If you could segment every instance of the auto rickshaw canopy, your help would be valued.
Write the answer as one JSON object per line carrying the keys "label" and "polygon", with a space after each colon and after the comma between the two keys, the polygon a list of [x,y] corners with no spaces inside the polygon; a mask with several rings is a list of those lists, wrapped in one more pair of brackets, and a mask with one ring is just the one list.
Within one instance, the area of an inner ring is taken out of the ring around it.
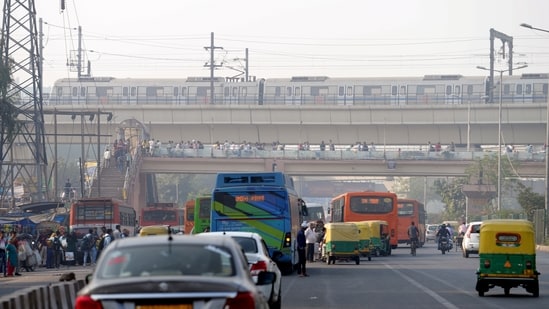
{"label": "auto rickshaw canopy", "polygon": [[327,242],[336,240],[339,241],[358,241],[359,237],[359,229],[355,223],[347,222],[338,222],[336,223],[328,223],[324,226],[326,230],[325,238]]}
{"label": "auto rickshaw canopy", "polygon": [[480,228],[479,250],[479,254],[535,254],[536,247],[535,242],[535,231],[532,222],[526,220],[510,219],[494,219],[483,221]]}
{"label": "auto rickshaw canopy", "polygon": [[169,234],[169,229],[171,228],[167,225],[152,225],[150,226],[145,226],[140,229],[139,236],[162,235],[166,235]]}

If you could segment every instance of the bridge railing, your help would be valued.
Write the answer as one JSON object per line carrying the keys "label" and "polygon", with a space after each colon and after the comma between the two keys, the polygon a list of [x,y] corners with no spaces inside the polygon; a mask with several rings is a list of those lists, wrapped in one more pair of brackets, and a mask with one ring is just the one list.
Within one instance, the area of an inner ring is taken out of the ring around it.
{"label": "bridge railing", "polygon": [[[486,156],[497,157],[497,151],[445,151],[433,152],[410,150],[401,151],[395,150],[353,151],[355,150],[336,150],[332,151],[328,150],[323,151],[317,150],[265,150],[253,149],[249,150],[243,149],[217,149],[207,146],[201,149],[177,149],[162,147],[155,149],[153,153],[143,150],[143,156],[183,158],[256,158],[307,160],[443,160],[466,161],[479,160]],[[503,157],[519,161],[539,161],[543,162],[545,159],[545,152],[502,152]]]}

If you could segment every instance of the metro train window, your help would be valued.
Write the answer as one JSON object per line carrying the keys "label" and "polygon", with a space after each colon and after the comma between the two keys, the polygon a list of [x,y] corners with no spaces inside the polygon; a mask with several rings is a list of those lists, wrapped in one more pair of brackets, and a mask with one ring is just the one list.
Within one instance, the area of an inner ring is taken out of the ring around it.
{"label": "metro train window", "polygon": [[526,89],[525,91],[527,95],[533,94],[532,93],[532,85],[530,84],[526,84]]}
{"label": "metro train window", "polygon": [[281,87],[275,87],[275,93],[274,95],[278,97],[279,96],[281,96],[281,91],[282,93]]}
{"label": "metro train window", "polygon": [[61,97],[63,94],[63,88],[61,87],[56,87],[56,93],[58,97]]}
{"label": "metro train window", "polygon": [[123,87],[122,95],[125,97],[127,97],[129,94],[129,88],[127,87]]}
{"label": "metro train window", "polygon": [[80,90],[80,95],[83,97],[87,96],[86,95],[86,89],[85,87],[81,87]]}
{"label": "metro train window", "polygon": [[460,94],[461,96],[461,87],[458,85],[454,87],[454,94],[459,96]]}
{"label": "metro train window", "polygon": [[348,86],[347,89],[346,95],[348,96],[352,96],[353,94],[353,90],[352,86]]}
{"label": "metro train window", "polygon": [[155,97],[162,96],[164,95],[164,91],[163,87],[146,87],[146,96],[149,97]]}
{"label": "metro train window", "polygon": [[187,89],[186,87],[182,87],[181,90],[181,96],[186,97],[187,95]]}
{"label": "metro train window", "polygon": [[448,85],[446,87],[446,95],[451,95],[452,93],[452,86]]}
{"label": "metro train window", "polygon": [[398,94],[398,90],[397,86],[392,86],[391,89],[391,95],[396,96]]}
{"label": "metro train window", "polygon": [[511,91],[510,88],[511,88],[509,84],[504,84],[503,91],[503,92],[505,95],[509,95]]}
{"label": "metro train window", "polygon": [[406,86],[402,86],[401,85],[399,94],[402,95],[406,95],[407,93],[407,91]]}
{"label": "metro train window", "polygon": [[225,87],[224,90],[224,97],[229,97],[230,95],[230,89],[229,87]]}
{"label": "metro train window", "polygon": [[286,94],[287,96],[291,96],[292,94],[292,89],[291,87],[287,87],[286,90]]}
{"label": "metro train window", "polygon": [[382,93],[382,87],[380,86],[364,86],[363,89],[363,95],[369,96],[374,95],[381,95]]}
{"label": "metro train window", "polygon": [[232,95],[233,97],[237,97],[238,95],[238,89],[237,87],[233,87],[232,90]]}
{"label": "metro train window", "polygon": [[295,96],[300,96],[301,94],[301,88],[299,87],[295,87],[295,88],[294,92]]}
{"label": "metro train window", "polygon": [[469,96],[473,94],[473,85],[467,85],[466,88],[466,92],[468,96],[469,94]]}
{"label": "metro train window", "polygon": [[136,96],[137,92],[137,88],[135,87],[131,87],[130,95],[132,96]]}
{"label": "metro train window", "polygon": [[338,89],[338,95],[340,96],[344,96],[344,87],[340,86]]}
{"label": "metro train window", "polygon": [[179,95],[179,89],[178,87],[174,87],[173,90],[173,96],[178,97]]}
{"label": "metro train window", "polygon": [[516,94],[518,95],[522,95],[523,93],[523,85],[521,84],[517,84],[516,87]]}
{"label": "metro train window", "polygon": [[76,87],[72,87],[72,96],[74,97],[78,96],[78,88]]}

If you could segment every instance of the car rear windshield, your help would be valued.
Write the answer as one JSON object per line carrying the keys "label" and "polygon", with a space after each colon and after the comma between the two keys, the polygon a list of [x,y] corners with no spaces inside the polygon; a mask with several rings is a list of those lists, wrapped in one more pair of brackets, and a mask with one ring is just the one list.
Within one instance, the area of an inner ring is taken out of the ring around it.
{"label": "car rear windshield", "polygon": [[257,253],[258,251],[257,243],[254,238],[246,237],[233,237],[240,245],[246,254],[247,253]]}
{"label": "car rear windshield", "polygon": [[156,244],[145,246],[120,248],[104,253],[108,254],[101,259],[101,263],[96,270],[98,278],[106,279],[111,278],[134,277],[175,276],[205,276],[226,277],[235,275],[235,262],[230,250],[224,247],[217,246],[206,244],[199,245],[195,244],[181,245]]}

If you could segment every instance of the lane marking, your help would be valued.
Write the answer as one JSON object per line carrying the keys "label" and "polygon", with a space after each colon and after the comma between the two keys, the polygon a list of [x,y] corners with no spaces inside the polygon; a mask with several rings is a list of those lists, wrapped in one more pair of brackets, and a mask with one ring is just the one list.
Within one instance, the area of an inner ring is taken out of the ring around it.
{"label": "lane marking", "polygon": [[429,289],[424,286],[420,283],[396,269],[387,264],[383,265],[399,275],[412,284],[417,287],[437,301],[441,304],[446,308],[451,309],[459,309],[458,307],[454,305],[443,297],[438,294],[432,290]]}

